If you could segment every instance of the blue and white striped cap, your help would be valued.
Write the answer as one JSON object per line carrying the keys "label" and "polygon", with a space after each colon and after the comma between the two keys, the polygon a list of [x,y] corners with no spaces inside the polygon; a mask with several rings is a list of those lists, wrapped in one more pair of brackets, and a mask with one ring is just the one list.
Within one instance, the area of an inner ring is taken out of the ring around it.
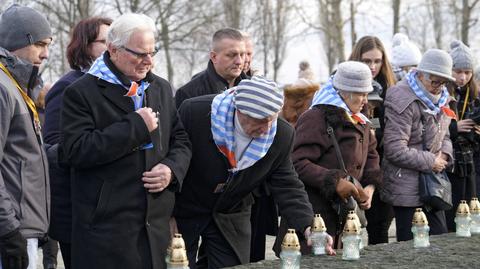
{"label": "blue and white striped cap", "polygon": [[259,76],[255,76],[250,79],[245,79],[240,82],[236,88],[234,98],[235,107],[242,113],[257,119],[263,119],[275,115],[280,111],[283,105],[283,95],[278,92],[278,87],[275,82]]}

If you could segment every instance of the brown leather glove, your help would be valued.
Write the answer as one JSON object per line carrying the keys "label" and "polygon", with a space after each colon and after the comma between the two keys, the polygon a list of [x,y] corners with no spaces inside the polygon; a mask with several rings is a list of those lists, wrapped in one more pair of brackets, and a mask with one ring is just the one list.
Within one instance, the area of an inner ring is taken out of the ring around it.
{"label": "brown leather glove", "polygon": [[344,178],[341,178],[337,183],[336,188],[336,192],[342,200],[346,200],[348,197],[353,196],[354,199],[358,201],[359,197],[359,192],[356,186],[352,183]]}

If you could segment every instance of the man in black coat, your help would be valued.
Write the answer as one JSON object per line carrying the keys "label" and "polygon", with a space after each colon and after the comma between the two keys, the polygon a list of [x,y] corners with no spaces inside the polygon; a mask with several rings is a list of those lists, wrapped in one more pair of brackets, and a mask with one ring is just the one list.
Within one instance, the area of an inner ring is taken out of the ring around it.
{"label": "man in black coat", "polygon": [[277,90],[276,83],[257,77],[240,81],[238,86],[216,96],[210,95],[194,98],[185,101],[180,108],[180,115],[192,143],[192,160],[181,191],[177,196],[174,214],[176,218],[179,230],[185,240],[190,269],[203,268],[195,264],[199,238],[201,236],[208,261],[207,268],[218,268],[248,263],[250,248],[250,216],[253,199],[252,191],[267,180],[271,191],[288,226],[295,229],[300,233],[308,236],[313,216],[313,212],[302,183],[293,168],[290,155],[294,134],[293,128],[283,120],[277,117],[283,103],[283,97]]}
{"label": "man in black coat", "polygon": [[191,146],[186,133],[179,119],[171,93],[171,86],[167,81],[151,73],[155,51],[155,24],[151,18],[138,14],[124,14],[113,22],[107,34],[107,51],[94,62],[88,73],[69,86],[64,95],[61,126],[63,139],[61,143],[66,160],[73,167],[72,178],[72,268],[135,268],[166,269],[165,256],[170,236],[169,223],[175,200],[174,192],[180,187],[187,170],[191,155]]}
{"label": "man in black coat", "polygon": [[221,93],[223,91],[236,85],[243,79],[248,77],[242,72],[244,64],[246,51],[244,36],[237,30],[230,28],[224,28],[215,32],[212,39],[212,48],[210,54],[210,59],[208,63],[207,69],[195,75],[192,80],[177,90],[175,97],[177,109],[184,100],[195,97],[204,95]]}

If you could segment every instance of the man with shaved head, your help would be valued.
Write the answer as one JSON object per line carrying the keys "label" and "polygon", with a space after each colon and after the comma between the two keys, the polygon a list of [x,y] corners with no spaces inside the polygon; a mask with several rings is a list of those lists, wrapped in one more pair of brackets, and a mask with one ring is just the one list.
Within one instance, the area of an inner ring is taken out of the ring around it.
{"label": "man with shaved head", "polygon": [[245,59],[246,49],[244,37],[240,31],[230,28],[226,28],[216,31],[213,35],[209,61],[206,69],[195,76],[192,80],[182,87],[178,89],[175,96],[177,108],[184,100],[198,96],[210,94],[215,94],[220,93],[227,89],[237,85],[242,79],[247,78],[243,70]]}

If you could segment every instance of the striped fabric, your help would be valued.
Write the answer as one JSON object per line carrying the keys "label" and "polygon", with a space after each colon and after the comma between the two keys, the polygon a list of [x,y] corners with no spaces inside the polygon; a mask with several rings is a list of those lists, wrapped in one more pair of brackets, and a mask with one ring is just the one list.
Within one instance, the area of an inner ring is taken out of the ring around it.
{"label": "striped fabric", "polygon": [[[142,80],[141,84],[139,85],[135,82],[131,81],[129,88],[122,84],[115,74],[108,68],[104,61],[104,54],[97,58],[87,73],[113,84],[121,85],[123,87],[127,90],[126,94],[124,96],[132,98],[136,110],[140,109],[143,105],[143,94],[149,86],[148,82]],[[142,146],[141,149],[151,149],[154,147],[153,143],[149,143]],[[132,92],[136,92],[133,95]]]}
{"label": "striped fabric", "polygon": [[135,94],[130,94],[133,89],[129,89],[124,85],[121,82],[113,72],[107,66],[104,61],[103,54],[97,58],[91,67],[88,71],[88,73],[101,79],[113,84],[117,84],[123,86],[127,91],[126,96],[130,96],[134,102],[135,106],[135,110],[137,110],[143,106],[143,100],[142,96],[149,86],[148,82],[142,80],[140,85],[131,82],[131,87],[138,87]]}
{"label": "striped fabric", "polygon": [[234,99],[235,107],[242,113],[257,119],[265,119],[278,113],[281,109],[283,105],[283,95],[277,91],[278,88],[276,83],[274,82],[258,76],[255,76],[250,79],[242,80],[238,85],[234,94]]}
{"label": "striped fabric", "polygon": [[218,148],[227,158],[231,167],[230,171],[235,173],[236,172],[248,168],[265,156],[273,142],[277,128],[277,120],[274,121],[268,133],[259,137],[254,138],[245,151],[241,160],[236,160],[234,152],[235,152],[234,125],[235,103],[234,101],[237,88],[234,87],[216,96],[213,101],[211,107],[211,129],[213,138]]}
{"label": "striped fabric", "polygon": [[322,104],[325,105],[330,105],[335,106],[341,108],[346,112],[349,117],[353,119],[357,122],[363,124],[370,122],[366,116],[359,112],[354,114],[351,111],[333,86],[333,76],[331,76],[327,83],[318,91],[315,94],[313,98],[312,103],[310,107],[311,108],[316,105]]}
{"label": "striped fabric", "polygon": [[449,95],[448,90],[443,85],[441,96],[437,105],[434,104],[425,94],[417,83],[417,71],[415,70],[411,70],[406,76],[407,81],[410,87],[417,97],[427,106],[429,110],[427,111],[429,114],[436,115],[441,111],[443,106],[444,108],[447,104],[448,99]]}

